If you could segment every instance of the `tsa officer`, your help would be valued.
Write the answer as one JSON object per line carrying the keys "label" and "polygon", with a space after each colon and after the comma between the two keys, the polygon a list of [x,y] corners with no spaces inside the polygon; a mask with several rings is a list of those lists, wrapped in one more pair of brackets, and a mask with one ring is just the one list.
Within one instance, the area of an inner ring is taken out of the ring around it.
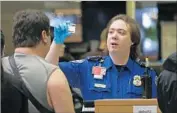
{"label": "tsa officer", "polygon": [[[84,59],[68,62],[59,62],[59,66],[65,75],[66,75],[67,79],[72,87],[76,87],[81,89],[82,94],[84,100],[109,99],[135,98],[141,98],[143,93],[143,89],[141,79],[145,72],[146,68],[137,61],[138,57],[137,48],[140,42],[140,32],[137,23],[133,19],[126,15],[117,15],[110,20],[107,26],[107,42],[108,56],[91,56]],[[156,87],[155,82],[156,74],[153,69],[148,68],[148,73],[152,79],[152,97],[156,97]],[[58,48],[58,52],[59,50],[61,48]]]}

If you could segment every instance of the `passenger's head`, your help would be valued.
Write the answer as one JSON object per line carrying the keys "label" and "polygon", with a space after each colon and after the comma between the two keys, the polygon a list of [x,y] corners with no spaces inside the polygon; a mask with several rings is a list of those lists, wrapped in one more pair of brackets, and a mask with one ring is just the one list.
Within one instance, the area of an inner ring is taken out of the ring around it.
{"label": "passenger's head", "polygon": [[135,20],[130,17],[126,15],[121,14],[112,18],[109,22],[107,26],[107,47],[109,51],[110,52],[114,52],[123,53],[129,51],[130,51],[130,55],[132,59],[136,59],[138,56],[137,47],[140,42],[140,31],[138,25]]}
{"label": "passenger's head", "polygon": [[13,41],[15,48],[35,48],[40,46],[42,48],[41,51],[45,54],[47,54],[49,50],[51,42],[50,32],[50,28],[49,19],[44,13],[38,10],[32,10],[28,9],[26,10],[20,11],[16,13],[13,19]]}
{"label": "passenger's head", "polygon": [[3,33],[1,29],[1,57],[4,56],[4,52],[5,42],[5,38]]}

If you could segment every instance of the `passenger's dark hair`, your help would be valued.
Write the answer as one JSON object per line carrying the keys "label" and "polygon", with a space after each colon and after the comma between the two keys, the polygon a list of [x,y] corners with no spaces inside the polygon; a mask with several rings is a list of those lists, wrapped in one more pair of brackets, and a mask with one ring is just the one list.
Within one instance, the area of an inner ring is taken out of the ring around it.
{"label": "passenger's dark hair", "polygon": [[52,42],[54,38],[54,27],[50,26],[50,29],[51,41]]}
{"label": "passenger's dark hair", "polygon": [[20,11],[16,13],[13,19],[13,41],[15,48],[20,47],[35,47],[41,40],[41,34],[44,29],[47,33],[48,36],[49,34],[50,25],[49,23],[49,19],[42,11],[36,10],[32,10],[28,9],[26,10]]}

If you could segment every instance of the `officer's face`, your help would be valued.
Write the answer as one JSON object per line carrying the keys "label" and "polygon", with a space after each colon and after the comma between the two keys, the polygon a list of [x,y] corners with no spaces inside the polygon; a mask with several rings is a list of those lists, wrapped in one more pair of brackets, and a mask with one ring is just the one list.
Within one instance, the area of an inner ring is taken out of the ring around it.
{"label": "officer's face", "polygon": [[130,49],[130,47],[132,43],[130,35],[129,25],[127,24],[122,20],[117,20],[115,21],[111,24],[109,29],[108,30],[108,31],[107,45],[109,52],[116,52],[120,53],[129,51]]}

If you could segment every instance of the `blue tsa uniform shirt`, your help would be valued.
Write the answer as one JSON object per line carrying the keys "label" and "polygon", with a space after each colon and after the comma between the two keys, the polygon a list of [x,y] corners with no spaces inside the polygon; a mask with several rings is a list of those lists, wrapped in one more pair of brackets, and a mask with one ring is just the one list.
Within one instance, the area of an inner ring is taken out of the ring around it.
{"label": "blue tsa uniform shirt", "polygon": [[[71,86],[74,87],[80,88],[84,100],[108,99],[123,98],[142,98],[143,91],[143,87],[141,82],[141,78],[143,75],[145,71],[145,67],[142,66],[138,63],[130,58],[129,59],[126,65],[122,66],[117,66],[114,64],[109,56],[101,57],[95,56],[93,57],[89,57],[85,59],[68,62],[61,62],[60,61],[59,66],[66,76]],[[152,78],[152,98],[156,97],[156,83],[155,85],[156,72],[150,69],[149,68],[148,73]]]}

